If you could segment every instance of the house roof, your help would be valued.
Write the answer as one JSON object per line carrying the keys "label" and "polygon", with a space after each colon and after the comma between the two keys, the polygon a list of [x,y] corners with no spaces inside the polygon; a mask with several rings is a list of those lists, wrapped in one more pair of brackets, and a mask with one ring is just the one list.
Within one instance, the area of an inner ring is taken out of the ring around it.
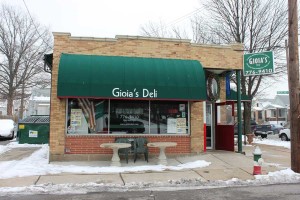
{"label": "house roof", "polygon": [[262,111],[264,109],[261,107],[253,107],[253,110]]}
{"label": "house roof", "polygon": [[42,89],[35,89],[33,90],[31,95],[30,100],[39,101],[48,101],[46,102],[50,101],[50,88],[46,88]]}
{"label": "house roof", "polygon": [[42,89],[34,89],[32,92],[32,96],[45,96],[50,97],[50,88],[44,88]]}
{"label": "house roof", "polygon": [[285,108],[285,107],[280,105],[274,104],[270,104],[265,107],[263,108],[266,109],[274,109],[281,108]]}
{"label": "house roof", "polygon": [[290,95],[276,95],[273,101],[271,102],[274,104],[275,104],[285,107],[289,105],[290,105],[289,96]]}

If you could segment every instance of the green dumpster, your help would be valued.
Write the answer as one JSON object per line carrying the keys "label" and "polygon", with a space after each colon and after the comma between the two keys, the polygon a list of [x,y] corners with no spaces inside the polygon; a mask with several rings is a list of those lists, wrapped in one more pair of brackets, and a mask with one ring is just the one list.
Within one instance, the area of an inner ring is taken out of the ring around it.
{"label": "green dumpster", "polygon": [[20,144],[28,143],[29,144],[42,144],[49,143],[49,126],[50,118],[47,114],[47,116],[43,115],[37,115],[35,116],[31,116],[24,119],[18,123],[18,139]]}

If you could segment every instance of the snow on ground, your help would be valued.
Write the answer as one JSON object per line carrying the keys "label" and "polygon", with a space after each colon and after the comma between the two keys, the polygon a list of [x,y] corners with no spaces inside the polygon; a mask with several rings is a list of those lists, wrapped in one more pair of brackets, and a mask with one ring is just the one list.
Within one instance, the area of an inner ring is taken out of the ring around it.
{"label": "snow on ground", "polygon": [[197,168],[201,168],[210,165],[210,163],[203,160],[199,160],[192,162],[177,165],[177,166],[151,165],[140,166],[120,167],[110,167],[112,166],[102,167],[79,166],[73,165],[62,165],[48,164],[48,153],[49,149],[48,145],[41,145],[19,144],[16,142],[12,142],[5,146],[0,146],[0,155],[5,152],[13,148],[26,147],[42,147],[36,151],[30,156],[21,160],[17,161],[16,160],[10,161],[0,162],[0,171],[6,171],[0,174],[0,179],[17,177],[21,177],[39,175],[53,174],[66,173],[84,173],[88,174],[103,173],[119,173],[124,172],[151,171],[178,170]]}
{"label": "snow on ground", "polygon": [[291,148],[290,145],[290,141],[283,141],[271,139],[259,139],[255,138],[253,142],[253,143],[262,144],[275,146],[279,146],[290,149]]}
{"label": "snow on ground", "polygon": [[[50,184],[52,183],[38,185],[34,185],[26,187],[0,187],[0,196],[16,194],[41,194],[50,193],[54,194],[79,193],[110,191],[118,192],[132,190],[172,190],[206,188],[219,187],[246,186],[251,185],[261,185],[281,183],[300,183],[300,174],[295,173],[290,169],[286,169],[281,171],[271,172],[267,175],[256,175],[254,180],[247,180],[245,181],[234,178],[229,180],[208,181],[204,181],[201,179],[189,179],[183,178],[179,180],[169,180],[168,183],[154,182],[150,184],[149,183],[133,182],[126,185],[103,183],[67,184]],[[91,173],[93,174],[103,172],[113,173],[128,172],[151,170],[153,171],[176,170],[198,168],[208,166],[210,163],[204,160],[200,160],[175,166],[152,165],[133,167],[94,167],[70,165],[68,166],[48,164],[48,145],[39,145],[17,144],[17,142],[12,142],[5,146],[0,146],[0,155],[9,150],[14,148],[25,147],[40,147],[40,149],[36,151],[30,156],[21,160],[7,161],[0,162],[0,169],[2,173],[0,175],[0,181],[7,178],[49,174],[57,174],[66,172],[75,173]],[[256,143],[261,142],[265,144],[271,144],[263,139],[262,141],[256,141]],[[282,142],[276,142],[277,145],[281,144],[286,147],[286,144]],[[270,142],[274,145],[274,141]]]}

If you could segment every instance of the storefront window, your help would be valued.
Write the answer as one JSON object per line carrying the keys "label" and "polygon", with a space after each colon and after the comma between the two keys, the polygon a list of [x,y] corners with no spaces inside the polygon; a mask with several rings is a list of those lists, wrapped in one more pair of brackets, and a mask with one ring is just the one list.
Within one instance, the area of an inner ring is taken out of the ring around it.
{"label": "storefront window", "polygon": [[150,118],[151,124],[150,128],[150,132],[154,134],[166,134],[173,133],[184,134],[188,133],[188,106],[187,102],[174,102],[156,101],[152,101],[150,104],[151,109]]}
{"label": "storefront window", "polygon": [[68,99],[67,120],[67,133],[70,134],[127,134],[188,134],[188,119],[189,113],[188,102],[162,101],[135,101],[113,100],[103,100],[83,98],[74,98],[72,99]]}
{"label": "storefront window", "polygon": [[111,100],[110,103],[110,124],[109,128],[111,133],[149,133],[149,101],[127,101]]}
{"label": "storefront window", "polygon": [[85,134],[92,133],[108,133],[108,128],[107,124],[108,116],[108,100],[96,100],[84,98],[70,99],[68,101],[67,129],[67,133]]}

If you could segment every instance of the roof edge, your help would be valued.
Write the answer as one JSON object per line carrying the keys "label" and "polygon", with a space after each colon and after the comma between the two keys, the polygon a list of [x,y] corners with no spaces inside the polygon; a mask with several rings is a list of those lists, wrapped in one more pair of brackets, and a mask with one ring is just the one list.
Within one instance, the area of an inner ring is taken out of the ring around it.
{"label": "roof edge", "polygon": [[173,38],[153,37],[142,36],[124,35],[116,35],[115,38],[111,38],[105,37],[104,38],[98,37],[94,37],[76,36],[72,36],[71,33],[67,32],[53,32],[52,34],[55,36],[64,36],[69,37],[70,40],[80,40],[85,41],[83,40],[97,41],[101,41],[116,42],[120,39],[137,40],[160,41],[165,42],[174,42],[190,44],[191,46],[202,47],[226,49],[231,49],[239,51],[243,49],[243,44],[241,43],[221,44],[203,44],[195,43],[191,42],[191,39],[181,39]]}

